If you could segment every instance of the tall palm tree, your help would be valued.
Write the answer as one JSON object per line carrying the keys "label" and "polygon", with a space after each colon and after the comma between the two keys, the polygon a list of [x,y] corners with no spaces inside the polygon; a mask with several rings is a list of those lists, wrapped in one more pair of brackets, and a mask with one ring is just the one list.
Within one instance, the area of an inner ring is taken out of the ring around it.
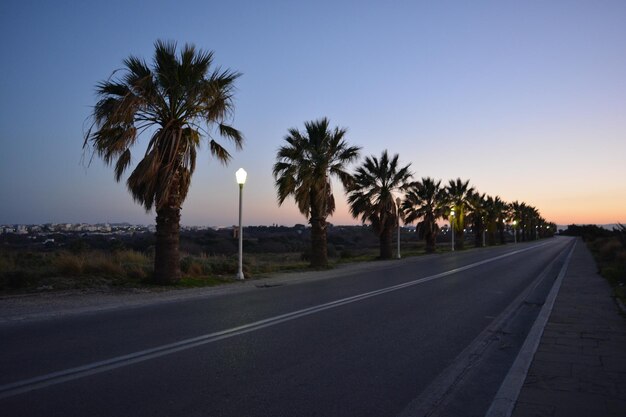
{"label": "tall palm tree", "polygon": [[323,267],[328,265],[326,218],[335,211],[335,204],[330,181],[331,176],[337,176],[346,189],[352,181],[351,175],[346,171],[347,165],[358,158],[360,147],[349,146],[344,139],[346,129],[330,128],[328,118],[323,118],[315,121],[305,122],[305,131],[301,132],[295,128],[289,129],[285,140],[287,144],[279,148],[273,170],[279,205],[290,195],[294,197],[300,212],[308,218],[311,225],[311,240],[312,248],[311,267]]}
{"label": "tall palm tree", "polygon": [[406,195],[402,205],[402,209],[405,223],[411,223],[419,219],[423,219],[420,223],[423,229],[427,252],[434,252],[436,247],[436,237],[439,230],[436,221],[446,215],[446,196],[445,191],[441,186],[441,181],[433,179],[429,177],[424,177],[419,181],[411,183],[408,187]]}
{"label": "tall palm tree", "polygon": [[114,164],[115,178],[118,182],[132,161],[131,149],[145,133],[150,136],[144,155],[127,179],[127,186],[134,199],[148,211],[154,208],[156,212],[156,242],[154,266],[154,281],[163,284],[180,280],[179,239],[180,210],[188,191],[196,162],[196,156],[203,139],[207,140],[211,154],[223,163],[229,162],[230,153],[213,138],[216,134],[232,141],[238,150],[242,147],[243,135],[227,123],[232,113],[234,82],[241,74],[228,70],[212,69],[213,53],[198,50],[192,45],[186,44],[177,55],[177,43],[156,41],[152,65],[148,66],[144,60],[131,56],[124,61],[123,76],[98,83],[96,92],[99,99],[93,110],[93,123],[86,135],[83,147],[93,146],[93,151],[109,165]]}
{"label": "tall palm tree", "polygon": [[366,157],[362,165],[357,168],[354,177],[354,182],[349,190],[348,199],[352,216],[356,218],[361,217],[363,223],[368,222],[372,225],[373,230],[379,235],[380,249],[380,259],[388,259],[392,257],[392,243],[394,230],[399,223],[399,214],[395,199],[394,193],[400,193],[405,187],[412,174],[409,170],[410,164],[400,168],[398,160],[400,155],[396,154],[390,158],[385,149],[378,160],[374,155]]}
{"label": "tall palm tree", "polygon": [[468,200],[474,188],[469,186],[469,180],[463,182],[459,177],[455,180],[449,180],[446,190],[448,201],[455,213],[452,221],[456,240],[456,246],[460,249],[462,249],[464,245],[464,231],[466,219],[465,218],[469,208]]}

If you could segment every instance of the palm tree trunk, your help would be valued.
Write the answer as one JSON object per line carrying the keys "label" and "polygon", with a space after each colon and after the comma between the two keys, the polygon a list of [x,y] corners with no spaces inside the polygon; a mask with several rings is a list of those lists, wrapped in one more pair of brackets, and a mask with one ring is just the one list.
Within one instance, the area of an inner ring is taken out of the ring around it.
{"label": "palm tree trunk", "polygon": [[482,247],[482,226],[483,228],[482,222],[477,222],[474,226],[474,233],[475,247]]}
{"label": "palm tree trunk", "polygon": [[380,247],[380,259],[391,259],[393,255],[393,244],[392,246],[394,227],[386,227],[382,232],[379,237]]}
{"label": "palm tree trunk", "polygon": [[327,232],[325,219],[320,217],[310,218],[311,230],[311,242],[312,246],[311,259],[311,267],[324,267],[328,266],[327,245]]}
{"label": "palm tree trunk", "polygon": [[455,235],[455,247],[460,250],[464,248],[464,233],[462,229],[460,230],[456,230],[454,231]]}
{"label": "palm tree trunk", "polygon": [[154,268],[154,282],[158,284],[172,284],[180,280],[181,276],[180,269],[179,246],[180,212],[179,205],[171,205],[169,204],[156,210],[157,214],[156,221],[156,238]]}
{"label": "palm tree trunk", "polygon": [[505,235],[504,231],[505,233],[504,227],[500,227],[499,230],[500,245],[501,244],[503,245],[506,244]]}
{"label": "palm tree trunk", "polygon": [[429,216],[428,218],[424,220],[424,224],[426,228],[424,237],[426,245],[425,249],[427,253],[431,253],[435,252],[436,248],[436,244],[437,228],[436,222]]}
{"label": "palm tree trunk", "polygon": [[427,253],[431,253],[435,252],[436,244],[436,234],[432,231],[428,231],[425,236],[426,245],[425,249]]}

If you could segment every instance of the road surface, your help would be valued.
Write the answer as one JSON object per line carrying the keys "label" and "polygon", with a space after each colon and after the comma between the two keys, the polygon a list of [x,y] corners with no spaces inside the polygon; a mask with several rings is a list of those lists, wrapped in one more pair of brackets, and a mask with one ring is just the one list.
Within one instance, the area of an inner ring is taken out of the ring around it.
{"label": "road surface", "polygon": [[427,411],[435,415],[484,415],[561,267],[574,240],[561,237],[542,241],[412,258],[364,269],[333,278],[249,289],[227,294],[53,319],[0,324],[0,409],[3,416],[408,416]]}

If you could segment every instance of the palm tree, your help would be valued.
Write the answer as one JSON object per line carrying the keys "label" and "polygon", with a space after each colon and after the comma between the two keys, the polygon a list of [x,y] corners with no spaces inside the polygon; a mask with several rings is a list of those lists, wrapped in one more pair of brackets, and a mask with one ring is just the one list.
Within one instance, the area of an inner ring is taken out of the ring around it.
{"label": "palm tree", "polygon": [[518,240],[517,236],[521,234],[519,234],[518,230],[522,230],[522,221],[524,217],[524,211],[526,207],[525,203],[521,203],[516,200],[509,205],[510,210],[510,214],[512,218],[514,239]]}
{"label": "palm tree", "polygon": [[223,163],[229,162],[230,153],[214,140],[215,133],[232,141],[237,149],[241,149],[243,138],[242,134],[227,123],[233,109],[234,82],[241,74],[228,70],[212,69],[213,53],[198,50],[192,45],[186,44],[177,56],[177,43],[156,41],[152,65],[148,66],[144,60],[131,56],[124,61],[123,76],[116,79],[110,78],[98,84],[96,92],[99,99],[93,110],[93,123],[85,136],[84,147],[93,146],[93,152],[104,159],[106,165],[114,164],[115,178],[118,182],[132,161],[131,149],[144,133],[150,136],[145,153],[128,178],[126,183],[134,199],[148,211],[154,208],[156,212],[156,243],[154,265],[154,280],[162,285],[180,280],[179,243],[179,227],[181,206],[187,194],[196,162],[196,156],[203,138],[207,139],[211,154]]}
{"label": "palm tree", "polygon": [[469,208],[468,204],[468,200],[474,188],[469,186],[469,180],[463,182],[459,177],[455,180],[450,180],[446,187],[446,191],[448,200],[451,205],[450,209],[453,209],[455,213],[452,221],[456,240],[456,246],[460,249],[462,249],[464,245],[464,239],[465,217]]}
{"label": "palm tree", "polygon": [[412,174],[409,170],[410,164],[400,168],[398,161],[398,153],[389,159],[388,151],[384,149],[379,160],[374,155],[366,157],[362,165],[358,167],[354,176],[354,182],[349,190],[348,199],[352,216],[356,218],[361,217],[363,223],[368,222],[372,225],[373,230],[379,235],[380,249],[380,259],[388,259],[392,257],[392,243],[394,230],[399,223],[399,214],[394,195],[404,189]]}
{"label": "palm tree", "polygon": [[487,206],[489,198],[485,193],[482,194],[476,191],[472,191],[468,196],[467,202],[468,204],[468,210],[467,217],[473,229],[475,241],[475,247],[481,247],[483,244],[483,232],[486,228],[486,221],[485,217],[487,213]]}
{"label": "palm tree", "polygon": [[500,244],[506,244],[505,233],[504,235],[506,218],[510,215],[509,205],[505,202],[497,195],[494,199],[492,207],[492,216],[495,216],[496,220],[496,226],[495,228],[499,235]]}
{"label": "palm tree", "polygon": [[419,223],[422,225],[424,236],[426,243],[426,251],[430,253],[435,251],[436,245],[436,237],[439,230],[436,221],[445,216],[447,208],[445,190],[440,186],[441,180],[435,180],[429,177],[423,177],[420,181],[414,182],[409,185],[402,207],[405,223],[411,223],[419,219],[423,220]]}
{"label": "palm tree", "polygon": [[311,267],[323,267],[328,266],[326,218],[334,212],[335,204],[330,181],[331,176],[338,177],[346,189],[353,179],[346,169],[347,165],[358,158],[360,147],[349,146],[344,139],[346,129],[330,128],[328,119],[324,118],[316,121],[305,122],[305,131],[301,132],[295,128],[289,129],[285,140],[288,144],[279,148],[273,170],[279,205],[290,195],[294,197],[300,212],[308,218],[311,225],[311,240],[312,248]]}
{"label": "palm tree", "polygon": [[504,227],[506,218],[508,214],[508,206],[499,196],[493,197],[489,196],[486,200],[486,205],[485,219],[488,237],[488,245],[496,245],[496,235],[499,234],[500,244],[505,244],[504,233]]}

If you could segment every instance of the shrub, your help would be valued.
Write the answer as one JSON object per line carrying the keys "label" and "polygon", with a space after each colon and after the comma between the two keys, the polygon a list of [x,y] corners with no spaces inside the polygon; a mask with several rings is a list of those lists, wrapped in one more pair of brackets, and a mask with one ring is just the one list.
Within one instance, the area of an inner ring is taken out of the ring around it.
{"label": "shrub", "polygon": [[340,256],[341,259],[349,259],[353,257],[354,257],[354,255],[350,250],[346,249],[345,249],[341,251]]}
{"label": "shrub", "polygon": [[122,250],[124,251],[119,251],[115,253],[114,258],[123,265],[130,264],[141,265],[145,265],[150,264],[151,260],[146,254],[132,250]]}
{"label": "shrub", "polygon": [[616,236],[621,243],[624,249],[625,247],[626,249],[626,226],[623,225],[618,223],[616,228],[613,229],[613,231]]}
{"label": "shrub", "polygon": [[93,255],[87,258],[83,267],[85,273],[95,276],[118,278],[126,276],[125,271],[121,264],[113,258],[104,256],[101,253],[98,257]]}
{"label": "shrub", "polygon": [[150,275],[147,268],[136,265],[131,265],[125,268],[125,273],[128,278],[135,281],[140,282],[145,281]]}
{"label": "shrub", "polygon": [[71,254],[66,252],[61,252],[54,261],[53,265],[59,274],[73,277],[81,275],[83,272],[83,261],[80,256]]}
{"label": "shrub", "polygon": [[202,264],[198,262],[195,261],[194,260],[188,268],[187,274],[193,276],[199,276],[204,275],[204,269]]}
{"label": "shrub", "polygon": [[603,261],[611,261],[616,259],[618,252],[620,252],[622,248],[621,244],[618,240],[614,239],[607,239],[599,242],[597,247],[597,251],[599,259]]}
{"label": "shrub", "polygon": [[211,263],[211,259],[206,254],[202,253],[197,257],[193,256],[188,256],[184,257],[181,261],[181,270],[182,272],[191,276],[197,276],[210,275],[213,270]]}

